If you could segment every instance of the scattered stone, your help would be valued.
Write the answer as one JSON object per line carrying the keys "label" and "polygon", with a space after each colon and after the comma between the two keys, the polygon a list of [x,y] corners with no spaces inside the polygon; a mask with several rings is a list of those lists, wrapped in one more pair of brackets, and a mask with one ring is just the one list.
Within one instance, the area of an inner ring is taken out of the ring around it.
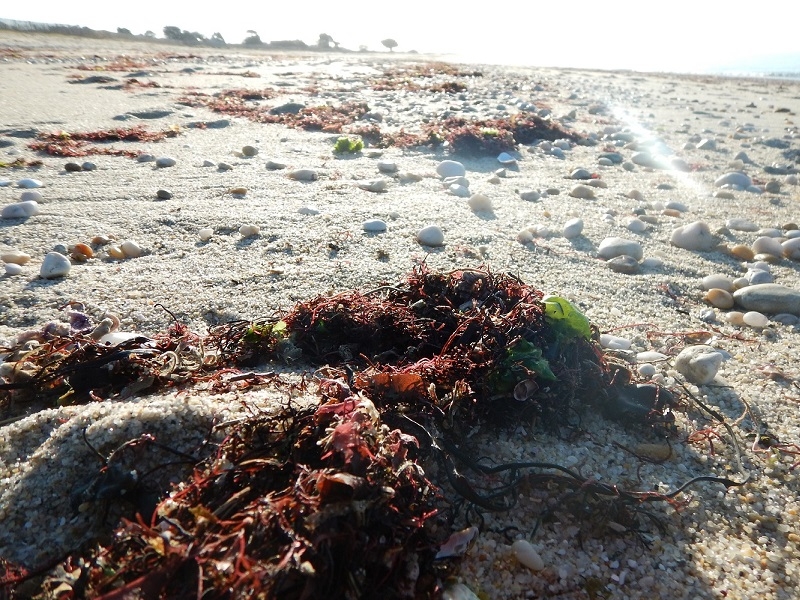
{"label": "scattered stone", "polygon": [[65,172],[78,172],[83,170],[80,164],[73,162],[69,162],[64,165]]}
{"label": "scattered stone", "polygon": [[716,187],[729,186],[733,186],[740,189],[746,189],[752,185],[752,179],[744,173],[739,171],[733,171],[721,176],[715,180],[714,184]]}
{"label": "scattered stone", "polygon": [[466,170],[463,164],[459,162],[451,160],[446,160],[439,163],[436,168],[436,173],[443,179],[450,177],[462,177],[466,175]]}
{"label": "scattered stone", "polygon": [[775,180],[771,180],[766,183],[764,190],[769,193],[777,194],[781,192],[781,183]]}
{"label": "scattered stone", "polygon": [[538,191],[534,190],[524,190],[519,192],[520,198],[523,200],[532,202],[540,200],[541,195]]}
{"label": "scattered stone", "polygon": [[156,158],[155,163],[157,168],[166,168],[174,166],[178,162],[174,158],[166,156],[164,157],[160,157]]}
{"label": "scattered stone", "polygon": [[370,219],[362,223],[362,230],[369,233],[379,233],[387,231],[387,226],[386,222],[380,219]]}
{"label": "scattered stone", "polygon": [[95,163],[88,161],[84,161],[81,165],[82,170],[88,172],[93,171],[97,169],[97,167]]}
{"label": "scattered stone", "polygon": [[622,155],[618,153],[614,152],[604,152],[599,155],[599,159],[604,159],[608,161],[612,164],[622,164],[624,159]]}
{"label": "scattered stone", "polygon": [[611,237],[603,239],[598,248],[598,256],[603,259],[608,260],[616,257],[625,255],[630,256],[637,261],[641,260],[643,256],[643,251],[642,246],[638,242],[619,237]]}
{"label": "scattered stone", "polygon": [[636,259],[628,255],[619,255],[607,261],[607,266],[613,271],[624,274],[636,274],[640,269],[640,264]]}
{"label": "scattered stone", "polygon": [[532,545],[527,540],[519,539],[514,542],[511,547],[515,557],[524,566],[533,571],[542,571],[545,566],[542,558]]}
{"label": "scattered stone", "polygon": [[251,224],[248,224],[240,226],[239,231],[240,235],[244,238],[254,237],[260,233],[260,227],[257,225]]}
{"label": "scattered stone", "polygon": [[317,180],[319,176],[316,170],[310,169],[296,169],[288,172],[287,176],[291,179],[295,180],[300,181],[308,182]]}
{"label": "scattered stone", "polygon": [[769,283],[749,286],[736,290],[733,295],[735,303],[746,310],[769,314],[786,313],[800,316],[800,291],[785,287],[779,284]]}
{"label": "scattered stone", "polygon": [[318,215],[321,212],[319,208],[313,205],[306,205],[298,208],[298,213],[303,215],[312,216]]}
{"label": "scattered stone", "polygon": [[734,306],[734,300],[732,295],[730,292],[720,288],[712,288],[708,290],[704,296],[704,300],[714,307],[727,310]]}
{"label": "scattered stone", "polygon": [[452,183],[454,184],[449,185],[448,190],[449,193],[456,196],[465,198],[471,195],[469,188],[463,185],[456,183]]}
{"label": "scattered stone", "polygon": [[295,102],[289,102],[282,105],[274,107],[268,112],[273,115],[297,114],[307,106],[303,103]]}
{"label": "scattered stone", "polygon": [[731,292],[734,288],[732,279],[724,274],[712,274],[703,278],[701,282],[703,289],[708,290],[716,288]]}
{"label": "scattered stone", "polygon": [[35,190],[26,190],[20,194],[20,202],[25,202],[29,201],[42,202],[43,200],[43,195],[39,191]]}
{"label": "scattered stone", "polygon": [[774,277],[768,270],[760,269],[751,269],[746,272],[745,277],[750,285],[755,285],[774,282]]}
{"label": "scattered stone", "polygon": [[378,161],[377,166],[379,172],[387,174],[393,174],[399,171],[398,165],[395,162],[391,161]]}
{"label": "scattered stone", "polygon": [[388,188],[388,182],[383,179],[378,179],[376,180],[372,180],[360,181],[356,183],[357,187],[363,190],[376,193],[386,192]]}
{"label": "scattered stone", "polygon": [[791,260],[800,261],[800,237],[794,237],[787,240],[781,243],[782,250],[783,256]]}
{"label": "scattered stone", "polygon": [[637,233],[643,233],[647,228],[647,224],[639,218],[630,218],[627,224],[626,228],[632,232]]}
{"label": "scattered stone", "polygon": [[571,172],[570,177],[571,179],[582,180],[587,180],[592,178],[592,173],[584,168],[577,168]]}
{"label": "scattered stone", "polygon": [[259,151],[256,147],[249,145],[245,145],[241,150],[242,155],[246,157],[252,157],[257,155]]}
{"label": "scattered stone", "polygon": [[435,247],[442,246],[444,243],[444,234],[441,228],[436,225],[429,225],[422,228],[418,233],[416,237],[417,240],[421,245]]}
{"label": "scattered stone", "polygon": [[563,227],[562,234],[565,238],[570,239],[576,238],[581,235],[584,227],[584,223],[582,219],[578,218],[573,218],[566,222]]}
{"label": "scattered stone", "polygon": [[601,334],[599,339],[600,345],[604,348],[612,350],[629,350],[632,344],[630,339],[609,334]]}
{"label": "scattered stone", "polygon": [[497,161],[501,164],[505,166],[512,166],[517,164],[517,159],[513,156],[505,152],[501,152],[497,157]]}
{"label": "scattered stone", "polygon": [[735,198],[734,194],[727,190],[719,190],[714,192],[713,197],[720,199],[724,199],[731,200]]}
{"label": "scattered stone", "polygon": [[286,168],[287,164],[283,162],[271,160],[268,160],[265,165],[267,170],[281,170]]}
{"label": "scattered stone", "polygon": [[696,149],[701,150],[717,150],[717,145],[715,140],[708,138],[704,138],[696,145]]}
{"label": "scattered stone", "polygon": [[31,260],[31,256],[29,254],[16,250],[11,250],[3,252],[0,256],[0,260],[5,263],[10,264],[25,265]]}
{"label": "scattered stone", "polygon": [[207,160],[204,160],[201,166],[204,167],[215,167],[216,165],[216,163],[210,160],[206,159]]}
{"label": "scattered stone", "polygon": [[198,231],[198,235],[199,239],[203,242],[207,242],[213,235],[213,228],[203,228]]}
{"label": "scattered stone", "polygon": [[51,279],[63,277],[67,275],[71,269],[71,263],[69,259],[61,253],[55,252],[49,252],[44,258],[40,270],[40,277],[47,279]]}
{"label": "scattered stone", "polygon": [[753,261],[755,254],[752,249],[748,246],[741,244],[733,246],[729,249],[729,253],[733,256],[741,260],[748,261]]}
{"label": "scattered stone", "polygon": [[755,328],[761,329],[765,327],[769,324],[768,318],[763,314],[757,311],[749,311],[744,313],[742,319],[744,324],[749,326]]}
{"label": "scattered stone", "polygon": [[747,232],[753,232],[758,231],[759,228],[757,224],[750,220],[745,218],[731,218],[726,221],[726,227],[731,230]]}
{"label": "scattered stone", "polygon": [[471,195],[467,201],[467,203],[471,210],[477,212],[491,212],[493,209],[492,200],[487,196],[479,193]]}
{"label": "scattered stone", "polygon": [[687,347],[677,355],[674,365],[676,370],[680,373],[691,383],[698,385],[704,385],[713,381],[716,376],[723,359],[723,355],[713,347],[705,345],[696,345]]}
{"label": "scattered stone", "polygon": [[674,246],[692,251],[709,251],[713,249],[717,246],[719,241],[717,237],[712,234],[707,224],[701,221],[697,221],[677,228],[671,233],[670,242]]}
{"label": "scattered stone", "polygon": [[582,199],[594,199],[596,198],[594,190],[590,187],[585,185],[578,185],[573,187],[569,193],[571,197]]}
{"label": "scattered stone", "polygon": [[658,164],[654,157],[648,152],[634,152],[631,158],[631,162],[635,165],[650,168],[657,168]]}
{"label": "scattered stone", "polygon": [[732,325],[737,326],[744,325],[743,317],[743,313],[739,311],[731,311],[724,315],[725,320]]}
{"label": "scattered stone", "polygon": [[779,257],[783,256],[783,249],[780,241],[773,237],[765,236],[761,236],[756,239],[751,246],[751,248],[755,255],[762,254],[767,254],[775,257]]}
{"label": "scattered stone", "polygon": [[17,185],[21,188],[28,189],[32,189],[39,188],[43,187],[43,183],[39,180],[30,178],[25,178],[18,180]]}
{"label": "scattered stone", "polygon": [[173,193],[171,191],[164,189],[159,189],[156,193],[156,195],[158,199],[167,200],[171,199],[173,197]]}
{"label": "scattered stone", "polygon": [[136,242],[131,240],[127,240],[120,245],[120,248],[126,258],[137,258],[142,256],[144,252],[140,245]]}
{"label": "scattered stone", "polygon": [[14,276],[19,274],[23,272],[23,268],[21,265],[12,263],[6,263],[4,266],[5,273],[9,276]]}

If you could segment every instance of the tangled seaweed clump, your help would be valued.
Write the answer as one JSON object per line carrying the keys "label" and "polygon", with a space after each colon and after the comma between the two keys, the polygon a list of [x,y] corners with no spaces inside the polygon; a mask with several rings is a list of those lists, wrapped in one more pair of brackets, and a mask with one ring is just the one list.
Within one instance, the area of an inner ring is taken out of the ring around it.
{"label": "tangled seaweed clump", "polygon": [[106,146],[90,146],[88,142],[153,142],[177,136],[181,131],[177,128],[170,128],[159,131],[150,131],[141,125],[132,127],[85,132],[69,132],[63,131],[38,134],[38,140],[29,144],[30,149],[43,152],[53,156],[76,157],[91,155],[106,155],[136,157],[137,152]]}
{"label": "tangled seaweed clump", "polygon": [[[549,296],[511,276],[473,268],[441,274],[416,267],[405,281],[363,292],[349,291],[301,302],[280,317],[218,325],[202,338],[176,322],[166,334],[104,346],[83,312],[72,310],[70,326],[51,326],[7,352],[0,392],[1,418],[28,411],[32,403],[88,402],[202,381],[215,390],[275,383],[275,374],[243,373],[240,369],[282,359],[317,364],[318,404],[304,407],[289,403],[229,425],[215,452],[195,466],[193,475],[164,496],[151,515],[139,513],[118,525],[112,541],[71,555],[42,585],[43,594],[58,588],[83,597],[122,597],[136,593],[149,597],[264,598],[400,598],[439,597],[443,588],[447,562],[434,560],[452,525],[441,513],[465,502],[482,511],[509,510],[522,485],[561,494],[560,508],[596,534],[641,531],[642,521],[661,522],[643,507],[650,502],[667,502],[679,508],[678,495],[690,484],[702,480],[737,486],[736,481],[702,476],[669,493],[627,491],[615,485],[594,481],[557,464],[529,462],[488,465],[471,457],[464,442],[474,425],[522,420],[558,430],[575,416],[592,409],[641,428],[667,425],[676,400],[670,392],[653,384],[633,384],[627,368],[606,359],[599,347],[597,328],[566,298]],[[0,582],[13,589],[29,576],[23,569],[0,563]]]}

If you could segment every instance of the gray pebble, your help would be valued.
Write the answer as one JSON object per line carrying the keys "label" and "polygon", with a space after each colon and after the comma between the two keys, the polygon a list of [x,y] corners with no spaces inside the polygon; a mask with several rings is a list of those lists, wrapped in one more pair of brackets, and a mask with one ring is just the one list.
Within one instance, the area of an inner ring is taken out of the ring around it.
{"label": "gray pebble", "polygon": [[69,162],[64,165],[65,172],[78,172],[83,170],[80,164],[73,162]]}
{"label": "gray pebble", "polygon": [[715,180],[714,184],[716,187],[729,186],[734,186],[738,188],[745,189],[752,185],[752,179],[741,171],[734,171],[721,176]]}
{"label": "gray pebble", "polygon": [[749,286],[736,290],[733,295],[735,303],[744,309],[766,313],[787,313],[800,317],[800,291],[785,287],[779,284],[768,283]]}
{"label": "gray pebble", "polygon": [[378,219],[373,219],[362,222],[362,230],[366,232],[373,233],[379,233],[387,231],[387,225],[384,220]]}
{"label": "gray pebble", "polygon": [[466,170],[463,164],[459,162],[450,160],[446,160],[439,163],[436,168],[437,175],[444,179],[451,177],[462,177],[466,175]]}
{"label": "gray pebble", "polygon": [[163,189],[159,189],[156,193],[156,195],[158,199],[167,200],[172,198],[173,196],[172,192],[168,190]]}
{"label": "gray pebble", "polygon": [[643,255],[643,251],[642,247],[638,242],[619,237],[610,237],[603,240],[598,247],[598,257],[608,260],[618,256],[628,255],[637,261],[642,259]]}
{"label": "gray pebble", "polygon": [[142,163],[151,162],[157,159],[151,154],[145,153],[142,154],[137,155],[137,161]]}
{"label": "gray pebble", "polygon": [[160,157],[155,160],[156,168],[165,168],[174,166],[178,162],[174,158],[166,156],[164,157]]}
{"label": "gray pebble", "polygon": [[577,168],[571,172],[570,177],[571,179],[582,180],[592,179],[592,173],[584,168]]}
{"label": "gray pebble", "polygon": [[310,169],[297,169],[289,172],[287,175],[290,179],[292,179],[299,181],[314,181],[318,179],[318,174],[316,170]]}
{"label": "gray pebble", "polygon": [[621,255],[612,258],[606,263],[610,269],[616,272],[626,274],[633,274],[638,272],[640,268],[639,262],[631,256],[627,255]]}
{"label": "gray pebble", "polygon": [[541,195],[538,191],[534,190],[524,190],[519,192],[520,198],[523,200],[532,202],[536,201],[540,199]]}
{"label": "gray pebble", "polygon": [[233,170],[233,166],[229,164],[224,162],[217,163],[217,167],[218,171],[228,171]]}
{"label": "gray pebble", "polygon": [[248,157],[252,157],[257,155],[258,153],[258,148],[255,147],[250,145],[247,145],[242,148],[241,152],[243,156]]}
{"label": "gray pebble", "polygon": [[81,165],[82,170],[87,171],[93,171],[97,169],[97,167],[95,163],[88,161],[84,161]]}
{"label": "gray pebble", "polygon": [[759,228],[757,224],[753,222],[748,219],[742,218],[731,218],[726,221],[726,227],[731,230],[741,231],[748,232],[753,232],[758,231]]}

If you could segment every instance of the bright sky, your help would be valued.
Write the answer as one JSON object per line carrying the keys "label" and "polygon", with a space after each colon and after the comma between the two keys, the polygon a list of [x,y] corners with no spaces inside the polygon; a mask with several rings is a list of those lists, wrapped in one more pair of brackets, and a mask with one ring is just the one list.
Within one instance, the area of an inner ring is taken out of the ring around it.
{"label": "bright sky", "polygon": [[238,0],[231,2],[168,0],[82,0],[74,3],[61,0],[30,0],[2,3],[0,18],[69,24],[113,31],[122,26],[138,34],[150,30],[161,37],[167,24],[208,36],[219,31],[228,42],[240,43],[252,28],[263,40],[300,39],[312,45],[321,33],[327,33],[347,48],[382,50],[380,40],[391,37],[399,43],[397,50],[457,54],[476,62],[549,66],[638,69],[645,70],[700,71],[710,67],[738,63],[763,55],[800,53],[800,3],[796,0],[761,0],[755,4],[728,0],[674,0],[659,3],[640,0],[515,0],[462,2],[434,0],[367,1],[359,0]]}

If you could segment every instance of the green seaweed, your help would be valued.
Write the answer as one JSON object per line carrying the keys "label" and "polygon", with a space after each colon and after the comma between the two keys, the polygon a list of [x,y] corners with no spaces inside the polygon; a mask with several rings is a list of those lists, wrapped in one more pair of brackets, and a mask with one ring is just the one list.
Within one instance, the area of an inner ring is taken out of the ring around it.
{"label": "green seaweed", "polygon": [[364,144],[362,140],[357,138],[351,138],[346,136],[342,136],[337,139],[334,147],[333,152],[337,154],[355,154],[360,152],[363,150]]}
{"label": "green seaweed", "polygon": [[542,299],[545,306],[545,318],[559,336],[569,338],[573,338],[577,336],[581,336],[588,340],[592,339],[592,331],[590,323],[587,317],[565,298],[554,295],[548,295]]}

